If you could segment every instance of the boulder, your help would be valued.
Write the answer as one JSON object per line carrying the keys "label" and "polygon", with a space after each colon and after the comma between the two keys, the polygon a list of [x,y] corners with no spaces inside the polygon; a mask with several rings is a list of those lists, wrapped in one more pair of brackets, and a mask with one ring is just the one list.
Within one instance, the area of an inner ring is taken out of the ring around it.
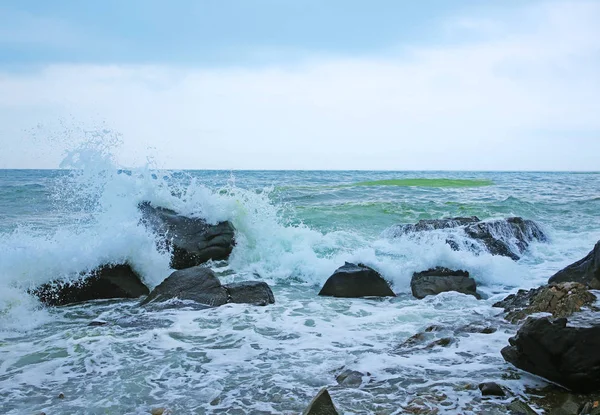
{"label": "boulder", "polygon": [[600,241],[598,241],[591,252],[586,256],[580,260],[570,265],[558,272],[549,279],[549,283],[572,282],[577,282],[584,284],[593,289],[600,289]]}
{"label": "boulder", "polygon": [[199,265],[209,260],[224,260],[228,258],[235,244],[234,236],[236,228],[228,221],[220,222],[215,225],[208,224],[204,219],[184,216],[178,214],[172,210],[160,207],[154,207],[148,202],[143,202],[138,206],[142,214],[142,222],[161,237],[172,252],[171,267],[175,269],[183,269]]}
{"label": "boulder", "polygon": [[479,299],[480,297],[476,290],[476,283],[474,279],[470,277],[468,272],[460,270],[456,271],[441,267],[435,268],[413,274],[411,281],[411,289],[414,297],[421,299],[429,295],[436,295],[442,292],[451,291],[455,291],[460,293],[472,295]]}
{"label": "boulder", "polygon": [[387,283],[378,272],[369,267],[362,264],[357,265],[346,262],[345,265],[339,268],[331,275],[317,295],[324,296],[344,297],[351,298],[374,296],[383,297],[395,295]]}
{"label": "boulder", "polygon": [[516,336],[509,339],[510,346],[503,348],[501,352],[505,360],[518,368],[556,383],[574,392],[588,393],[600,391],[600,334],[600,326],[582,327],[567,327],[567,319],[563,318],[552,321],[548,318],[528,319],[518,331]]}
{"label": "boulder", "polygon": [[211,307],[220,306],[229,303],[247,303],[259,305],[274,304],[274,296],[269,286],[263,282],[252,281],[223,285],[211,269],[201,266],[197,266],[181,270],[175,271],[159,285],[142,301],[141,305],[158,304],[174,299],[192,301],[196,303]]}
{"label": "boulder", "polygon": [[508,413],[512,415],[538,415],[538,413],[532,409],[529,405],[517,398],[512,401],[508,406],[507,404]]}
{"label": "boulder", "polygon": [[422,220],[415,224],[398,225],[387,231],[393,237],[398,237],[406,234],[444,229],[462,229],[467,237],[474,242],[460,244],[456,234],[451,234],[446,238],[446,242],[453,250],[468,249],[476,252],[482,250],[492,254],[506,256],[516,260],[526,251],[532,241],[546,242],[547,237],[541,228],[536,222],[518,217],[512,217],[505,219],[486,221],[481,221],[475,216],[427,220]]}
{"label": "boulder", "polygon": [[310,403],[308,407],[303,411],[302,415],[338,415],[337,410],[326,388],[322,388],[319,392],[313,399]]}
{"label": "boulder", "polygon": [[520,259],[520,255],[524,253],[531,242],[536,241],[544,242],[547,241],[547,237],[541,228],[536,222],[518,217],[512,217],[504,220],[497,220],[482,222],[471,224],[465,227],[465,233],[470,237],[481,242],[485,247],[487,251],[493,255],[500,255],[509,257],[514,260]]}
{"label": "boulder", "polygon": [[248,303],[258,305],[262,305],[273,304],[275,301],[273,293],[267,283],[259,281],[245,281],[247,282],[232,283],[224,286],[227,291],[230,303]]}
{"label": "boulder", "polygon": [[399,225],[394,228],[397,234],[404,234],[427,231],[443,229],[455,228],[480,222],[479,218],[475,216],[469,217],[461,217],[438,219],[421,220],[416,224],[411,224]]}
{"label": "boulder", "polygon": [[586,286],[578,283],[561,283],[559,284],[552,284],[529,290],[519,290],[516,294],[512,294],[508,296],[503,300],[494,304],[493,307],[501,307],[507,313],[505,317],[508,321],[515,323],[523,319],[532,314],[542,312],[551,313],[553,317],[557,318],[562,317],[567,317],[578,311],[585,306],[591,306],[596,300],[596,296],[589,292]]}
{"label": "boulder", "polygon": [[136,298],[148,294],[149,290],[142,282],[139,275],[127,264],[107,264],[100,267],[74,281],[65,281],[57,280],[40,286],[30,292],[46,305],[58,306],[98,299],[129,298]]}

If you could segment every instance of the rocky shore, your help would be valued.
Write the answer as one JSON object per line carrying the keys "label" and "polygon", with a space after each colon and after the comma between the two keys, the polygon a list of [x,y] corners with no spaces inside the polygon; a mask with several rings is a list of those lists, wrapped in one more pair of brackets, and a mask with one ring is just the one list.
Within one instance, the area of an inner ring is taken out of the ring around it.
{"label": "rocky shore", "polygon": [[[596,289],[600,289],[600,241],[587,256],[552,275],[546,285],[529,290],[520,290],[493,304],[508,323],[515,325],[516,335],[510,339],[510,344],[498,351],[506,361],[520,370],[536,375],[550,382],[548,389],[526,396],[512,391],[499,379],[491,379],[478,386],[484,399],[499,399],[507,414],[536,414],[541,409],[550,414],[599,414],[600,380],[600,326],[595,315],[590,319],[580,321],[577,317],[581,312],[592,313],[596,310]],[[199,310],[234,303],[256,306],[267,306],[275,303],[275,297],[267,282],[254,280],[223,284],[206,262],[227,260],[235,245],[235,227],[229,222],[210,224],[203,219],[183,216],[172,210],[143,203],[139,205],[143,224],[156,234],[158,244],[171,252],[171,267],[175,270],[152,290],[144,284],[143,277],[128,263],[101,265],[68,281],[58,280],[31,289],[30,293],[49,306],[61,306],[99,299],[140,299],[139,306],[149,311],[167,308],[191,307]],[[391,237],[430,232],[442,229],[458,229],[469,237],[469,244],[450,237],[445,242],[454,250],[468,249],[519,260],[533,242],[548,242],[548,237],[540,225],[532,221],[516,217],[503,220],[482,221],[475,217],[419,221],[415,224],[397,226]],[[392,298],[396,296],[392,286],[377,270],[364,264],[346,262],[331,275],[319,291],[318,296],[345,298]],[[413,297],[420,300],[449,291],[457,292],[478,300],[482,299],[475,280],[467,269],[452,269],[439,266],[413,273],[410,286]],[[459,327],[429,326],[405,340],[389,353],[409,355],[417,350],[433,350],[447,348],[464,336],[493,334],[498,328],[483,322]],[[359,388],[370,379],[371,374],[343,367],[335,376],[337,388]],[[325,387],[317,394],[303,414],[339,414],[333,398]],[[404,413],[420,414],[423,406],[408,404],[403,406]]]}

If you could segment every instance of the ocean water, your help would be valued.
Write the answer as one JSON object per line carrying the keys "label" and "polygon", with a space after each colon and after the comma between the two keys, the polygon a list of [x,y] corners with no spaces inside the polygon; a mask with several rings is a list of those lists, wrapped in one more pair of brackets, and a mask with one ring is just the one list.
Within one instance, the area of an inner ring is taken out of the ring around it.
{"label": "ocean water", "polygon": [[[452,414],[503,413],[503,400],[482,400],[476,387],[479,382],[494,380],[519,395],[528,387],[543,385],[541,380],[517,371],[504,362],[499,352],[518,327],[506,323],[491,305],[511,292],[543,284],[551,274],[585,255],[600,238],[600,173],[386,172],[348,171],[209,171],[121,170],[115,164],[93,161],[80,170],[0,170],[0,398],[4,414],[147,414],[154,407],[168,407],[176,414],[299,414],[321,387],[328,386],[336,406],[345,414],[447,413]],[[168,253],[157,250],[154,236],[139,225],[140,214],[136,207],[143,200],[215,222],[230,219],[237,229],[237,244],[228,262],[210,263],[224,282],[261,278],[272,286],[277,304],[263,307],[234,304],[213,309],[149,311],[138,307],[138,300],[103,301],[58,308],[45,308],[27,293],[28,289],[57,278],[67,279],[101,264],[129,262],[152,288],[170,274]],[[447,230],[397,238],[392,227],[425,219],[473,215],[485,220],[519,216],[537,221],[549,235],[548,243],[534,243],[519,261],[487,254],[454,251],[444,242]],[[317,297],[321,285],[344,261],[361,262],[377,269],[391,284],[398,297],[391,299],[345,299]],[[417,301],[410,293],[411,273],[436,266],[467,269],[477,282],[484,300],[451,292]],[[399,345],[428,326],[439,325],[451,330],[474,322],[499,328],[494,334],[452,334],[453,342],[447,347],[401,349]],[[335,378],[343,368],[364,372],[363,384],[357,388],[338,385]],[[106,326],[88,327],[94,318],[109,322]]]}

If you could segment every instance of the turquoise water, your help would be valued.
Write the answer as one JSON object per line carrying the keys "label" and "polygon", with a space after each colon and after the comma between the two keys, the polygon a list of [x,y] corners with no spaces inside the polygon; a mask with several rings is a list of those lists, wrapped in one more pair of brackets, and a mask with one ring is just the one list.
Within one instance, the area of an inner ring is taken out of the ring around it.
{"label": "turquoise water", "polygon": [[[482,401],[470,386],[484,380],[500,381],[517,393],[537,381],[529,376],[508,380],[511,369],[498,354],[516,328],[503,322],[490,304],[516,289],[537,286],[562,267],[585,255],[600,237],[600,173],[287,171],[172,171],[107,169],[103,167],[72,171],[0,170],[0,396],[5,413],[142,414],[157,406],[168,406],[177,413],[299,414],[321,386],[329,386],[336,405],[347,414],[391,414],[420,405],[442,408],[442,413],[480,413],[484,410],[501,411],[498,403]],[[139,225],[138,203],[145,200],[211,221],[232,220],[238,231],[238,243],[228,263],[211,264],[225,282],[259,278],[273,286],[277,304],[262,308],[233,304],[209,311],[175,310],[150,313],[138,308],[136,301],[110,301],[53,309],[44,308],[26,293],[29,288],[56,278],[65,278],[107,262],[129,261],[152,288],[169,275],[168,254],[157,251],[154,237]],[[484,220],[520,216],[538,221],[550,237],[549,243],[535,243],[519,262],[491,255],[452,251],[446,244],[444,232],[427,236],[392,238],[387,231],[395,225],[426,219],[475,215]],[[391,283],[398,298],[382,300],[320,298],[316,294],[329,275],[346,261],[363,262],[375,268]],[[477,281],[485,300],[449,293],[419,301],[411,297],[409,285],[412,273],[437,265],[468,269]],[[500,328],[494,335],[466,335],[447,348],[394,353],[399,343],[433,323],[450,327],[482,321]],[[343,367],[371,373],[360,388],[338,387],[334,375]],[[96,317],[110,322],[106,327],[87,327],[87,323]]]}

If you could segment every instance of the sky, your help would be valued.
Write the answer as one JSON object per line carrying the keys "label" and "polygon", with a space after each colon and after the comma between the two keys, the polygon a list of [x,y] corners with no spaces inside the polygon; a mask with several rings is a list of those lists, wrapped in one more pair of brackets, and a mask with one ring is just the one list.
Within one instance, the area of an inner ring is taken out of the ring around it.
{"label": "sky", "polygon": [[71,0],[17,0],[0,2],[0,168],[58,168],[66,155],[80,149],[109,151],[123,167],[144,166],[150,159],[155,167],[179,169],[351,169],[398,170],[600,170],[600,0],[533,1],[515,0],[492,1],[310,0],[106,0],[102,2]]}

